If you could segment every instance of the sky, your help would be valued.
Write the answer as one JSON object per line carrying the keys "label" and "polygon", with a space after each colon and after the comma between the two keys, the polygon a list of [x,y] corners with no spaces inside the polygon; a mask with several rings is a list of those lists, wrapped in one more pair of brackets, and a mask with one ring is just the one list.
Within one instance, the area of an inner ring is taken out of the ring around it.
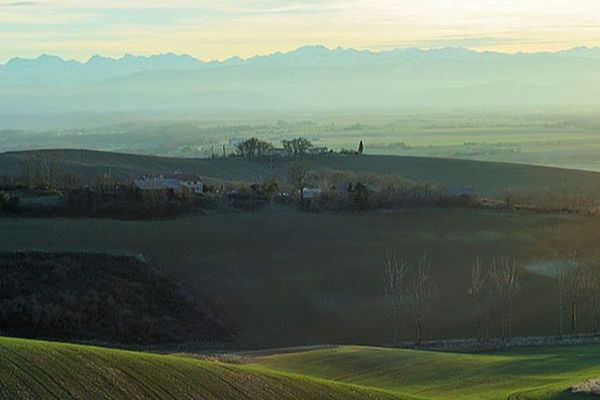
{"label": "sky", "polygon": [[145,0],[42,0],[36,1],[0,0],[0,63],[15,57],[35,57],[44,53],[84,61],[94,54],[117,57],[125,53],[154,54],[169,52],[189,54],[204,60],[225,59],[236,55],[243,57],[291,50],[306,45],[322,44],[328,47],[348,47],[378,51],[405,47],[434,48],[453,46],[513,53],[517,52],[552,51],[583,46],[600,47],[600,0],[319,0],[219,0],[209,1],[173,0],[167,1]]}

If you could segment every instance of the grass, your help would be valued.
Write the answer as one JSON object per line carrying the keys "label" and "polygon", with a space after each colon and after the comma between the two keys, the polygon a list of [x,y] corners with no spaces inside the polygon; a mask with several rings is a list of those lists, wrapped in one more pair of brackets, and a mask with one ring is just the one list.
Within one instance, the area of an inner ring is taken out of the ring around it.
{"label": "grass", "polygon": [[176,356],[150,354],[85,346],[6,338],[0,338],[0,398],[13,399],[178,399],[188,398],[210,400],[231,399],[299,400],[310,399],[392,399],[397,397],[384,391],[308,377],[300,377],[286,373]]}
{"label": "grass", "polygon": [[[470,270],[476,256],[513,254],[534,261],[555,257],[555,251],[578,245],[595,245],[600,239],[600,220],[571,216],[489,212],[469,210],[425,209],[361,215],[312,214],[265,210],[258,212],[197,216],[165,221],[124,221],[78,218],[68,219],[1,219],[0,224],[0,251],[35,249],[50,251],[83,251],[143,254],[150,265],[182,285],[185,291],[205,300],[232,326],[239,329],[239,339],[244,345],[281,346],[312,343],[363,344],[385,345],[390,342],[392,329],[383,294],[383,254],[394,250],[411,260],[429,251],[434,261],[433,271],[438,293],[430,319],[426,325],[426,338],[466,337],[473,334],[475,327],[467,291]],[[550,278],[524,273],[515,313],[515,334],[556,334],[555,287]],[[414,325],[409,320],[403,330],[404,339],[414,340]],[[579,318],[582,329],[586,329],[587,317],[583,310]]]}
{"label": "grass", "polygon": [[393,393],[414,395],[420,398],[441,399],[487,399],[514,398],[548,399],[569,397],[565,391],[571,385],[588,378],[600,376],[600,367],[597,362],[600,352],[600,346],[588,346],[533,349],[506,353],[479,355],[444,353],[351,346],[262,357],[255,363],[264,368],[335,381],[356,384],[366,387],[376,387]]}
{"label": "grass", "polygon": [[180,355],[162,355],[77,345],[9,338],[0,338],[0,397],[15,399],[93,398],[98,399],[165,399],[186,398],[211,399],[298,399],[503,399],[507,398],[544,399],[571,398],[565,391],[571,385],[600,374],[600,365],[596,362],[600,355],[600,346],[581,346],[524,350],[516,352],[479,355],[456,354],[355,346],[349,346],[252,356],[246,353],[248,363],[233,364]]}

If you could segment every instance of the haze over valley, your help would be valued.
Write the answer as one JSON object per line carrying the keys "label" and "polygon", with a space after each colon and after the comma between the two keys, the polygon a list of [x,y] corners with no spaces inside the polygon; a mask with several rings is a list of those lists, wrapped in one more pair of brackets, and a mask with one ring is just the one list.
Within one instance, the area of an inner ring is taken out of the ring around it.
{"label": "haze over valley", "polygon": [[584,399],[600,394],[600,3],[596,0],[504,0],[372,0],[268,0],[254,1],[68,0],[0,1],[0,400],[62,399],[343,400]]}

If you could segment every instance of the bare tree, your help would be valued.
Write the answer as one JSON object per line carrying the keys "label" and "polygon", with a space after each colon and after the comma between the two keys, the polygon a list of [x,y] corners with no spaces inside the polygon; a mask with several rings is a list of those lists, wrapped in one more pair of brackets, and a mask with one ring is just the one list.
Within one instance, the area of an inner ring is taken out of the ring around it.
{"label": "bare tree", "polygon": [[435,286],[431,276],[432,261],[430,256],[426,253],[414,263],[410,264],[406,259],[400,258],[395,253],[384,258],[385,274],[385,294],[388,306],[393,315],[394,329],[394,343],[398,342],[404,314],[408,317],[413,318],[416,324],[416,342],[421,343],[424,337],[425,323],[435,295]]}
{"label": "bare tree", "polygon": [[[576,333],[578,317],[577,314],[579,304],[584,305],[588,303],[588,285],[587,281],[591,272],[585,265],[592,259],[593,252],[585,248],[577,248],[563,252],[556,258],[562,259],[564,265],[557,271],[553,274],[557,282],[557,290],[559,313],[559,318],[564,319],[564,302],[570,301],[571,311],[570,321],[571,331]],[[563,314],[562,318],[560,314]]]}
{"label": "bare tree", "polygon": [[240,156],[244,158],[253,159],[262,157],[268,155],[271,150],[273,146],[269,143],[265,141],[259,139],[255,137],[252,137],[236,145],[236,150]]}
{"label": "bare tree", "polygon": [[309,149],[313,147],[313,144],[307,139],[300,137],[290,140],[283,140],[282,143],[283,146],[289,154],[294,156],[306,154]]}
{"label": "bare tree", "polygon": [[303,201],[304,199],[303,191],[309,183],[312,178],[311,168],[311,164],[306,160],[297,160],[292,162],[289,168],[288,174],[288,178],[290,183],[296,191],[300,193],[301,200]]}
{"label": "bare tree", "polygon": [[385,276],[384,291],[385,297],[392,316],[393,324],[393,343],[398,344],[403,318],[403,312],[404,312],[408,296],[407,279],[407,274],[408,264],[406,260],[398,257],[396,252],[384,257]]}
{"label": "bare tree", "polygon": [[106,193],[112,191],[115,186],[117,182],[110,173],[110,172],[106,173],[102,173],[97,175],[95,181],[95,185],[101,192]]}
{"label": "bare tree", "polygon": [[556,290],[558,314],[558,321],[559,339],[562,339],[564,332],[564,305],[567,287],[569,282],[570,277],[568,271],[563,268],[560,268],[553,272],[553,277],[556,283]]}
{"label": "bare tree", "polygon": [[502,338],[512,338],[513,309],[513,305],[515,297],[520,288],[520,277],[521,271],[519,263],[515,257],[502,257],[492,259],[489,266],[489,273],[491,281],[494,285],[496,292],[501,303],[500,323],[501,335]]}
{"label": "bare tree", "polygon": [[488,288],[489,280],[479,257],[477,257],[471,271],[470,284],[468,290],[468,294],[473,300],[474,311],[477,321],[477,333],[478,337],[482,338],[485,330],[485,336],[487,336],[487,329],[484,328],[488,325],[485,323],[487,310],[486,303],[486,299],[488,299],[487,286]]}
{"label": "bare tree", "polygon": [[415,270],[410,280],[409,301],[410,306],[416,320],[417,338],[417,343],[421,343],[424,337],[425,321],[430,310],[435,293],[435,287],[431,275],[432,261],[429,255],[426,253],[417,261]]}
{"label": "bare tree", "polygon": [[576,300],[582,303],[585,308],[589,311],[592,319],[594,335],[600,334],[600,273],[599,256],[594,252],[579,256],[577,261],[577,265],[574,272],[574,288],[577,294]]}
{"label": "bare tree", "polygon": [[21,184],[29,188],[33,187],[32,180],[32,175],[33,161],[31,155],[24,155],[19,161],[20,174],[20,178]]}

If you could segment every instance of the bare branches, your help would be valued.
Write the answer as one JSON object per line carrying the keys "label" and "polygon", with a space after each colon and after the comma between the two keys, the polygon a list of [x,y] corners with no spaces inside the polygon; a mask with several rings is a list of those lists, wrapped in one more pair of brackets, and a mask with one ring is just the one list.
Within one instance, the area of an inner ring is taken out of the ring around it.
{"label": "bare branches", "polygon": [[300,192],[301,199],[303,199],[303,189],[308,185],[312,178],[311,165],[309,161],[305,160],[296,160],[290,164],[288,172],[288,178],[290,183],[296,191]]}
{"label": "bare branches", "polygon": [[269,143],[260,139],[253,137],[236,145],[236,150],[238,154],[244,158],[250,159],[254,159],[262,157],[268,155],[271,150],[273,146]]}
{"label": "bare branches", "polygon": [[411,265],[407,260],[399,257],[395,252],[384,257],[385,276],[384,293],[393,317],[394,327],[394,343],[398,342],[401,326],[406,316],[414,318],[417,332],[417,343],[421,342],[424,336],[424,323],[435,294],[435,286],[431,277],[431,268],[432,264],[431,257],[426,254]]}
{"label": "bare branches", "polygon": [[488,290],[489,283],[489,279],[485,270],[479,257],[477,257],[471,271],[470,284],[467,293],[473,300],[475,314],[477,321],[477,334],[481,338],[484,334],[487,307],[486,306],[486,301],[489,296]]}
{"label": "bare branches", "polygon": [[417,328],[417,343],[421,343],[424,336],[424,320],[430,309],[435,292],[435,286],[431,277],[432,261],[430,256],[425,253],[417,262],[416,271],[411,281],[410,300],[410,304],[416,320]]}
{"label": "bare branches", "polygon": [[502,338],[506,337],[511,338],[512,334],[513,304],[515,296],[520,288],[520,281],[521,269],[518,260],[512,257],[493,258],[489,266],[489,276],[497,292],[501,305],[501,316],[500,325]]}
{"label": "bare branches", "polygon": [[307,139],[300,137],[290,140],[282,140],[282,144],[285,150],[291,155],[296,156],[306,154],[314,145]]}
{"label": "bare branches", "polygon": [[486,315],[490,315],[489,308],[496,306],[499,314],[500,336],[503,338],[512,336],[513,305],[516,295],[520,289],[520,283],[521,269],[519,261],[513,257],[501,257],[497,258],[493,258],[484,263],[480,258],[476,259],[471,272],[471,276],[470,285],[468,289],[468,294],[474,301],[474,306],[479,322],[479,335],[483,334],[483,320]]}
{"label": "bare branches", "polygon": [[400,331],[402,323],[402,315],[407,299],[408,294],[407,281],[407,276],[408,264],[406,260],[399,258],[395,251],[390,255],[384,256],[385,278],[384,289],[385,297],[391,310],[394,326],[394,332],[393,336],[394,344],[398,343]]}

